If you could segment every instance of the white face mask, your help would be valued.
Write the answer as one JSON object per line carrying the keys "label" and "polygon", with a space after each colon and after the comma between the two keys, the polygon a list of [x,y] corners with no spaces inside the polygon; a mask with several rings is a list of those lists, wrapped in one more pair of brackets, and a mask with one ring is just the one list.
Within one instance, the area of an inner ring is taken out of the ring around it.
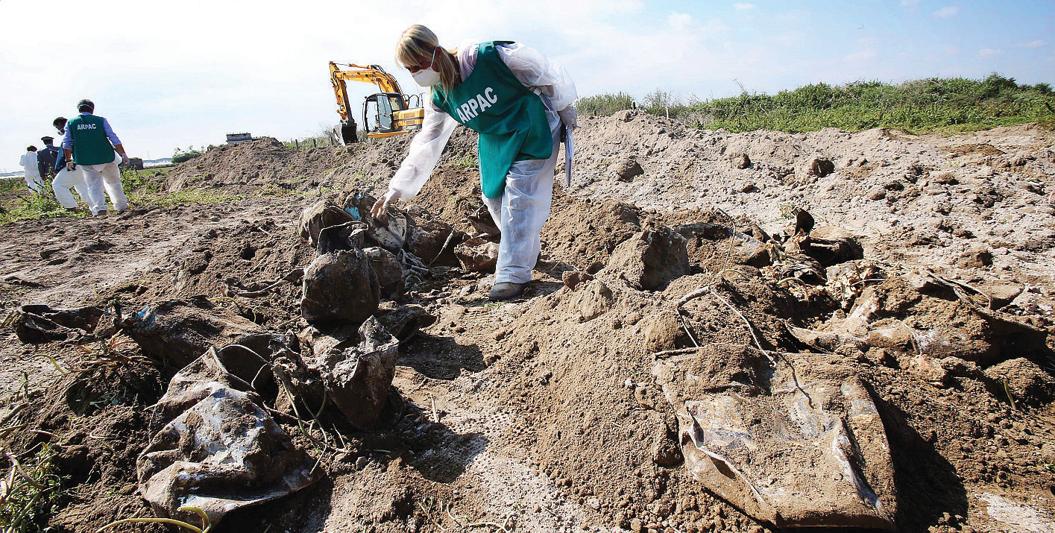
{"label": "white face mask", "polygon": [[429,67],[420,70],[411,74],[416,83],[421,87],[425,88],[433,86],[440,82],[440,73],[433,68],[436,52],[435,48],[432,57]]}

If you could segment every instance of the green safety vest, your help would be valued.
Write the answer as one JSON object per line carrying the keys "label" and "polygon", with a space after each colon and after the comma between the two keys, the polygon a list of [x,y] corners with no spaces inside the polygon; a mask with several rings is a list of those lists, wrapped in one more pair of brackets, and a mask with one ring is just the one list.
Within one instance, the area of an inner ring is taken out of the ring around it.
{"label": "green safety vest", "polygon": [[73,145],[73,161],[79,165],[92,165],[109,163],[115,160],[114,150],[104,130],[104,122],[102,118],[97,116],[88,114],[89,115],[79,115],[68,122],[66,127],[71,134]]}
{"label": "green safety vest", "polygon": [[503,192],[507,173],[515,161],[539,159],[548,159],[552,154],[553,142],[544,105],[540,97],[520,83],[498,55],[496,44],[510,44],[509,40],[479,43],[476,65],[472,73],[456,87],[446,91],[441,85],[433,86],[432,102],[462,125],[479,132],[478,147],[480,163],[482,193],[489,198],[499,198]]}

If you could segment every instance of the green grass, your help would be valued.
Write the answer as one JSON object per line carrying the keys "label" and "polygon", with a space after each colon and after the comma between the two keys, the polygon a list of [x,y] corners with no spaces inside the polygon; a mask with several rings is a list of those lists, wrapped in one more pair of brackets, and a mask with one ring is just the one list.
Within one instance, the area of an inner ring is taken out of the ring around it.
{"label": "green grass", "polygon": [[578,106],[586,114],[605,114],[635,106],[651,114],[669,116],[700,128],[715,129],[723,128],[736,132],[764,129],[791,132],[813,131],[830,127],[853,131],[879,127],[901,129],[915,133],[975,131],[1000,126],[1034,123],[1055,127],[1055,97],[1049,84],[1021,85],[1013,79],[994,74],[982,80],[959,78],[917,80],[894,85],[878,82],[857,82],[840,86],[813,84],[773,95],[745,93],[735,97],[701,101],[683,101],[663,91],[656,91],[631,105],[622,94],[602,95],[580,99]]}
{"label": "green grass", "polygon": [[633,97],[626,93],[620,92],[614,93],[604,94],[581,98],[576,103],[576,107],[578,112],[585,115],[596,116],[607,116],[621,110],[632,109],[637,107]]}
{"label": "green grass", "polygon": [[62,481],[53,463],[54,452],[49,445],[44,445],[35,455],[26,460],[21,461],[17,468],[9,464],[3,473],[4,480],[11,479],[13,483],[8,488],[5,496],[0,502],[0,529],[5,533],[17,533],[42,531],[42,523],[50,513],[62,495]]}
{"label": "green grass", "polygon": [[[176,192],[166,192],[161,189],[165,178],[173,166],[154,167],[140,171],[126,169],[122,170],[122,183],[130,205],[137,208],[170,207],[181,205],[213,205],[241,199],[244,196],[204,189],[195,189]],[[73,218],[83,218],[88,216],[83,199],[80,204],[81,209],[74,211],[68,211],[61,207],[55,199],[49,182],[43,193],[38,194],[30,192],[22,179],[15,180],[0,180],[0,226],[16,222],[60,217]]]}

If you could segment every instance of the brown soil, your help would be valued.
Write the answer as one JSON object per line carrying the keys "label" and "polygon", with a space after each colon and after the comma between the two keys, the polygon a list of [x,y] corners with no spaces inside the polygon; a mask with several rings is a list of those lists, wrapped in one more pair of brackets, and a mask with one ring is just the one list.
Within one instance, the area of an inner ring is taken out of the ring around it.
{"label": "brown soil", "polygon": [[[847,314],[820,283],[748,264],[741,234],[789,251],[785,229],[802,207],[822,226],[842,227],[889,276],[925,269],[983,292],[961,289],[966,297],[919,293],[895,280],[862,284],[882,296],[887,315],[923,331],[945,326],[972,332],[967,355],[927,359],[907,349],[839,345],[829,352],[865,383],[880,409],[894,467],[898,530],[1050,530],[1055,519],[1055,416],[1053,408],[1051,347],[1000,343],[971,307],[997,301],[1001,312],[1048,334],[1054,325],[1053,277],[1055,133],[1028,125],[949,137],[909,135],[892,131],[737,134],[691,130],[670,121],[627,112],[584,122],[577,136],[577,178],[570,191],[557,190],[552,215],[543,232],[543,259],[525,299],[500,305],[486,303],[486,277],[445,267],[386,307],[419,303],[436,321],[401,345],[394,387],[401,399],[378,430],[353,430],[331,417],[325,425],[347,441],[341,452],[322,451],[289,420],[278,419],[297,445],[319,460],[325,479],[296,495],[227,516],[218,531],[438,531],[474,527],[523,531],[581,530],[758,531],[768,529],[701,487],[681,464],[675,415],[652,375],[655,352],[694,346],[756,346],[750,330],[718,297],[745,315],[766,351],[806,352],[787,326],[823,330]],[[171,171],[167,190],[209,186],[244,194],[246,199],[223,205],[157,209],[98,219],[25,222],[5,228],[12,237],[0,242],[0,308],[8,311],[29,303],[65,307],[120,305],[126,314],[170,300],[205,296],[219,312],[241,315],[273,333],[300,332],[299,285],[284,282],[262,296],[244,297],[310,262],[314,253],[298,236],[299,211],[321,196],[335,199],[358,189],[378,194],[401,158],[407,138],[294,152],[267,140],[212,151]],[[2,433],[1,447],[20,454],[45,441],[55,444],[67,494],[48,524],[58,531],[90,531],[116,518],[151,514],[136,492],[135,459],[159,426],[149,408],[177,369],[149,357],[130,339],[22,344],[7,325],[0,332],[0,417],[20,430]],[[705,224],[735,229],[736,235],[698,233],[687,239],[691,271],[656,291],[634,289],[610,260],[617,246],[648,227]],[[458,132],[433,179],[413,203],[420,212],[471,233],[467,217],[481,206],[474,170],[464,163],[472,152],[472,136]],[[611,170],[632,157],[643,173],[623,179]],[[816,159],[830,159],[835,171],[822,177],[809,170]],[[691,300],[678,312],[678,300],[703,286],[716,294]],[[574,289],[562,284],[562,272],[588,271]],[[779,267],[809,263],[788,254]]]}

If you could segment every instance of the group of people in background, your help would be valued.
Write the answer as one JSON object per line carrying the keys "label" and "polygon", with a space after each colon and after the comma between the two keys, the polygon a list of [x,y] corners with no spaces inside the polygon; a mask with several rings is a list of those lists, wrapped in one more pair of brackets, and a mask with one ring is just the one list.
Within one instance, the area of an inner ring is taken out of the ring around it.
{"label": "group of people in background", "polygon": [[74,210],[78,207],[77,199],[72,195],[71,188],[84,201],[93,217],[107,213],[107,195],[117,213],[128,210],[128,201],[123,189],[119,165],[128,164],[128,157],[122,143],[106,119],[93,113],[95,108],[93,101],[85,99],[77,103],[78,116],[70,120],[60,116],[53,121],[53,125],[62,137],[61,147],[55,146],[53,137],[45,136],[41,138],[45,148],[39,150],[34,146],[29,146],[20,161],[25,173],[25,183],[35,193],[45,193],[47,179],[51,179],[53,192],[58,203],[67,209]]}

